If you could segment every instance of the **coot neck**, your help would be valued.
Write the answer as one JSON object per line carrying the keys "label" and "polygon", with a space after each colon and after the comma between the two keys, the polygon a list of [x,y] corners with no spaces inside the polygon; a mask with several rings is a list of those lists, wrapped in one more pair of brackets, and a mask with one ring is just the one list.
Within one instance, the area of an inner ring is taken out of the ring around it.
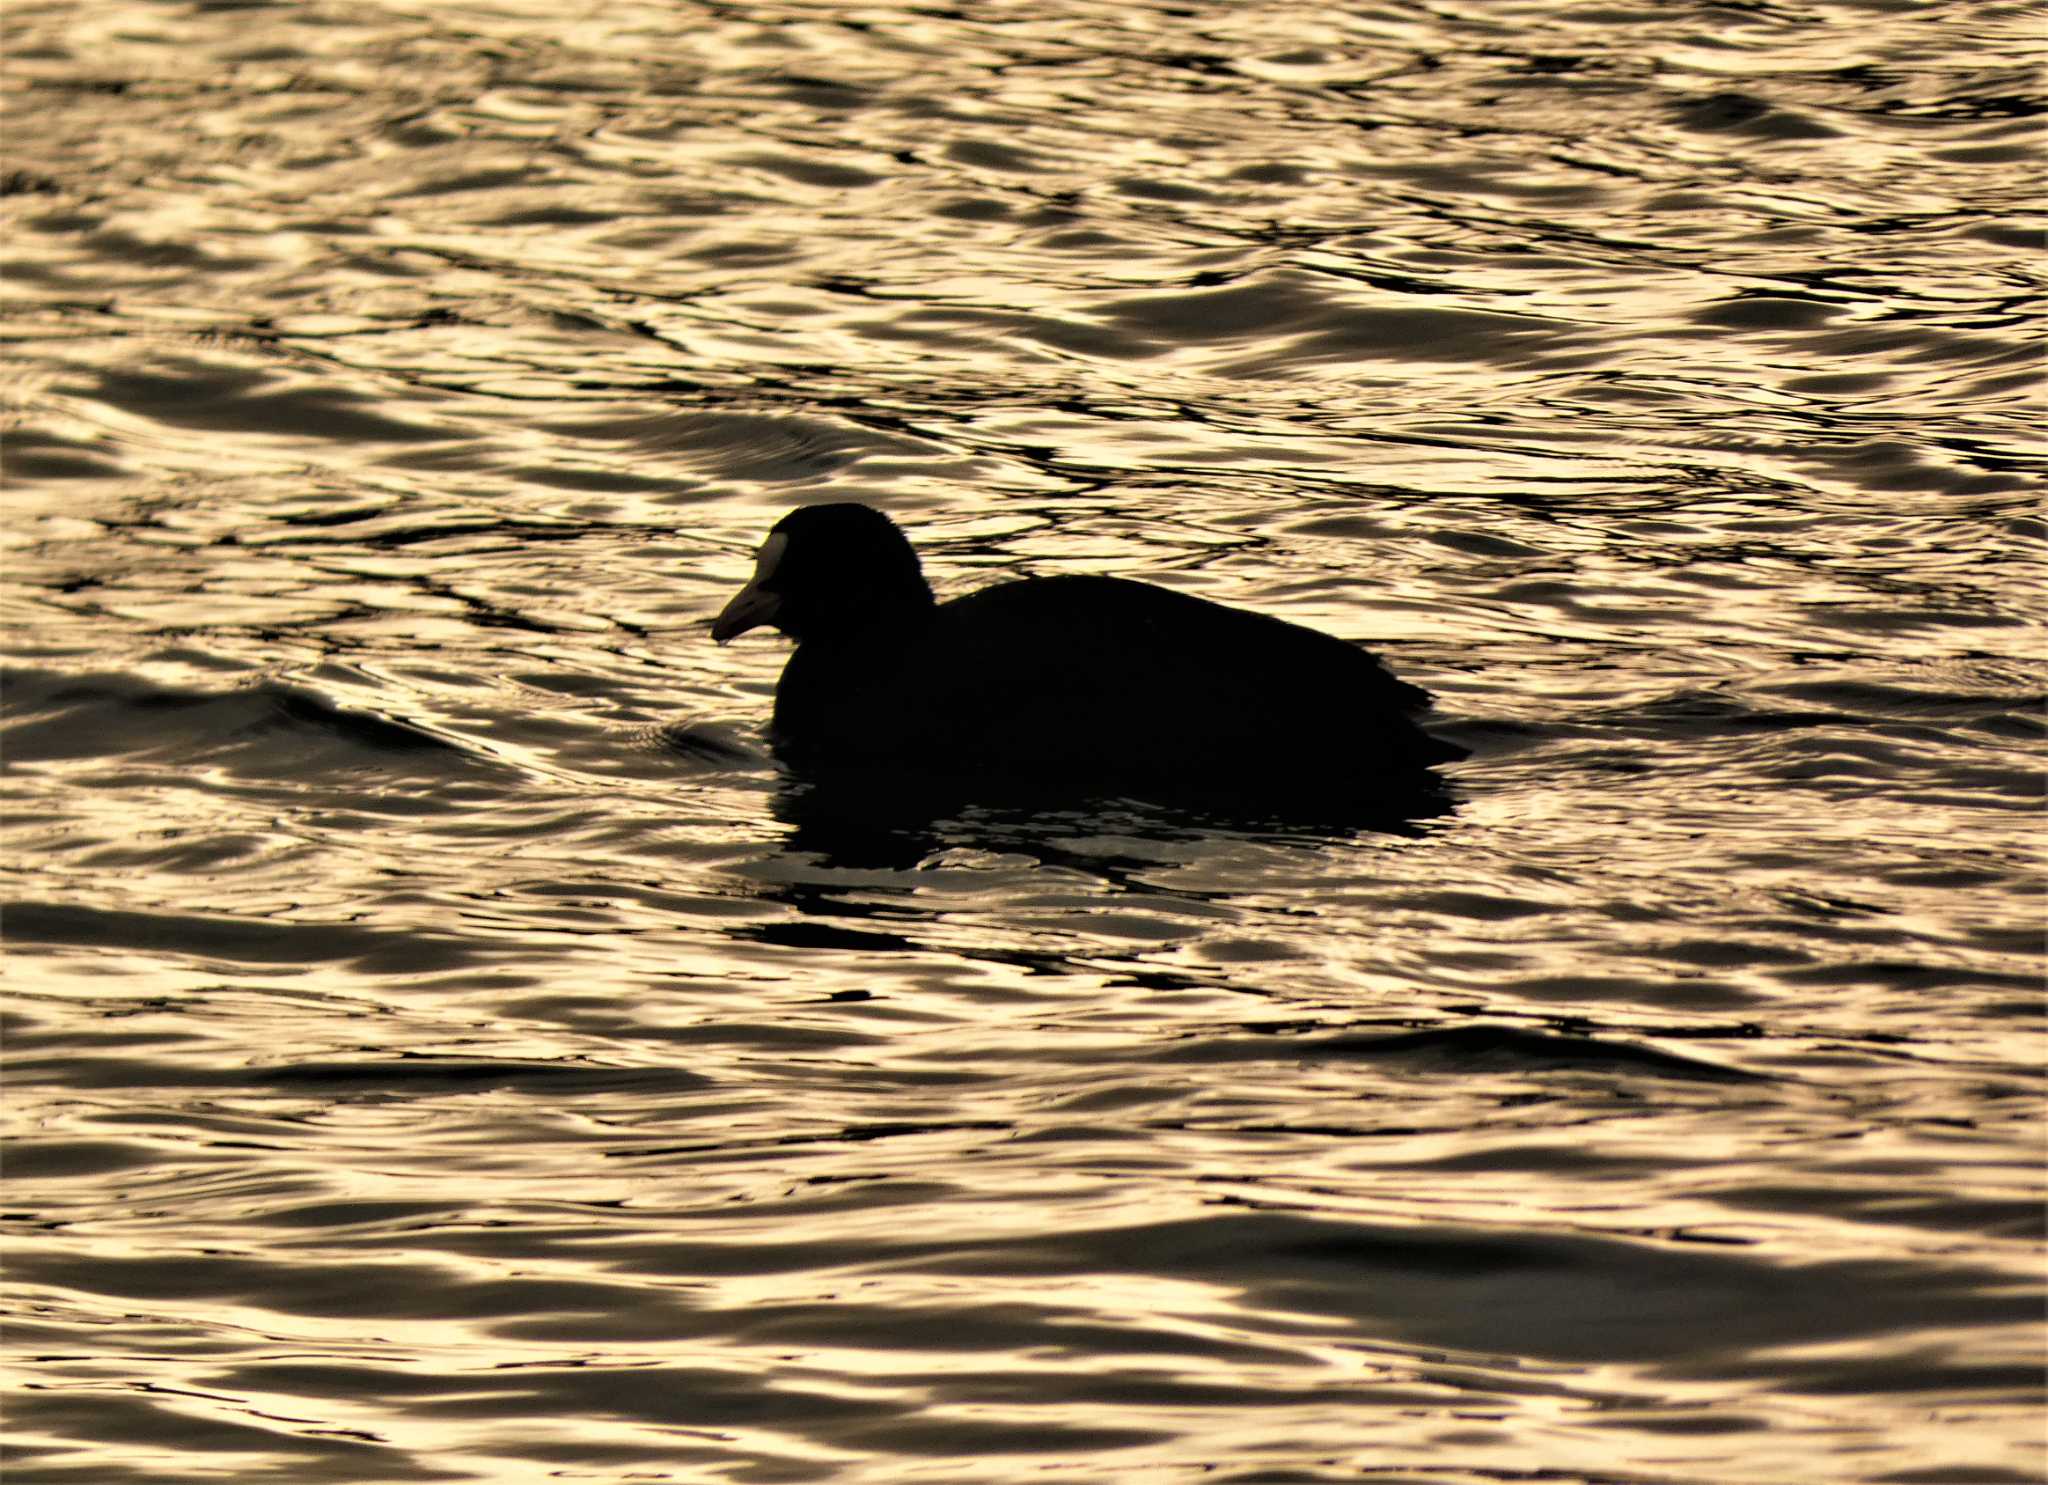
{"label": "coot neck", "polygon": [[835,611],[830,621],[805,630],[798,638],[799,648],[828,649],[844,647],[863,648],[879,643],[899,644],[927,628],[937,605],[929,589],[920,582],[914,591],[903,586],[884,593],[870,591]]}

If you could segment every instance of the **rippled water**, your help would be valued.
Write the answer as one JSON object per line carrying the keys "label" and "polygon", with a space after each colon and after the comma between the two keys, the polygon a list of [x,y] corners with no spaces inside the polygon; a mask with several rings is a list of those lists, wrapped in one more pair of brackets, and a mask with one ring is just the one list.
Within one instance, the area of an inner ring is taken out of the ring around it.
{"label": "rippled water", "polygon": [[[6,1010],[8,1481],[845,1480],[2036,1482],[2043,1471],[2041,689],[2039,11],[1986,3],[986,5],[23,4],[7,11]],[[914,532],[943,594],[1013,572],[1133,575],[1362,640],[1439,698],[1455,807],[1392,832],[1320,830],[1130,804],[848,823],[757,754],[783,645],[711,646],[705,627],[785,508],[842,497],[882,504]]]}

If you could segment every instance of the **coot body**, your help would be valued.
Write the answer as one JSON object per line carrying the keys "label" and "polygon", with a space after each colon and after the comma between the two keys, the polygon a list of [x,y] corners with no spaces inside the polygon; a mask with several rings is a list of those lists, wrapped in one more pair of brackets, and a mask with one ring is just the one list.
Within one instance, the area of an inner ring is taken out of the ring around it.
{"label": "coot body", "polygon": [[1428,766],[1464,755],[1410,720],[1431,698],[1394,677],[1368,652],[1318,631],[1140,582],[1093,576],[1046,577],[1001,584],[936,604],[908,540],[886,516],[864,505],[840,504],[799,508],[777,524],[764,544],[755,576],[713,623],[720,644],[757,625],[773,624],[798,642],[777,687],[772,734],[777,751],[797,765],[889,767],[984,783],[1047,781],[1154,797],[1205,787],[1248,793],[1409,786]]}

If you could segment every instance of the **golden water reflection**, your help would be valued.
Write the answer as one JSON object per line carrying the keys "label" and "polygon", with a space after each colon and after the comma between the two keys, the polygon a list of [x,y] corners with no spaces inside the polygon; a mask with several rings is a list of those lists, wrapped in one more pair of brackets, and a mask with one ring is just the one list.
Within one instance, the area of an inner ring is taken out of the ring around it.
{"label": "golden water reflection", "polygon": [[[2038,79],[2015,69],[2029,23],[2001,5],[1637,13],[1535,4],[1358,12],[1073,3],[1024,12],[629,4],[582,16],[499,0],[461,10],[41,4],[9,12],[5,448],[7,1281],[14,1473],[110,1479],[916,1478],[1068,1475],[1638,1479],[1657,1483],[2039,1478],[2041,524],[2035,502]],[[1021,575],[1113,572],[1292,620],[1374,647],[1475,755],[1447,771],[1455,806],[1390,831],[1204,817],[1141,803],[833,819],[758,747],[785,647],[709,645],[705,627],[784,510],[823,498],[875,502],[910,530],[942,595]]]}

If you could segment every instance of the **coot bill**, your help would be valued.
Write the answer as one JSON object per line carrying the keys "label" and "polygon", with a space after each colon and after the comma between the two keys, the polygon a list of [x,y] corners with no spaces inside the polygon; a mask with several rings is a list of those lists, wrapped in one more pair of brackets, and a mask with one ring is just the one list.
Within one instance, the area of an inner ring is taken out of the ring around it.
{"label": "coot bill", "polygon": [[1209,785],[1241,792],[1336,790],[1346,792],[1411,785],[1430,765],[1464,756],[1464,751],[1424,733],[1410,717],[1430,704],[1429,693],[1395,678],[1367,651],[1315,630],[1141,582],[1094,576],[1057,576],[1006,582],[937,604],[909,540],[887,516],[863,504],[799,507],[776,524],[760,549],[754,576],[712,622],[717,643],[769,624],[797,642],[777,687],[771,736],[778,753],[794,764],[884,766],[975,782],[1055,780],[1143,797]]}

